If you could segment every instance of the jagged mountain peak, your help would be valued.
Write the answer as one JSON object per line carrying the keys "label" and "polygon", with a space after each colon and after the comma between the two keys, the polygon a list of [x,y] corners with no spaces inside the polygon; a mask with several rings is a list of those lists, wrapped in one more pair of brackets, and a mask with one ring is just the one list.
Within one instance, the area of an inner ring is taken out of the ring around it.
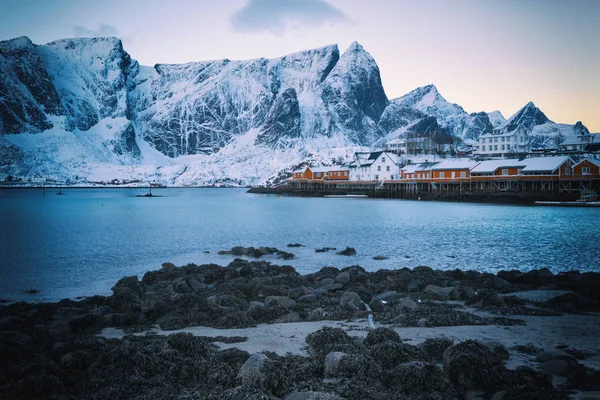
{"label": "jagged mountain peak", "polygon": [[401,104],[405,107],[415,107],[421,111],[425,111],[433,107],[438,107],[443,104],[444,105],[460,107],[462,111],[462,107],[454,104],[448,103],[446,99],[442,96],[437,88],[434,84],[429,84],[415,89],[403,96],[395,100],[397,103]]}
{"label": "jagged mountain peak", "polygon": [[507,124],[510,125],[520,125],[524,127],[527,131],[531,131],[535,126],[544,124],[552,121],[548,119],[544,113],[531,101],[530,101],[512,116],[508,119]]}
{"label": "jagged mountain peak", "polygon": [[105,44],[111,46],[117,46],[122,48],[122,42],[120,38],[111,36],[105,37],[85,37],[65,38],[56,40],[46,43],[46,46],[54,46],[63,45],[72,47],[73,46],[81,46],[88,45]]}
{"label": "jagged mountain peak", "polygon": [[496,128],[506,124],[506,119],[503,115],[499,110],[494,110],[496,111],[488,112],[487,114],[489,119],[492,126],[492,127]]}
{"label": "jagged mountain peak", "polygon": [[0,41],[0,50],[4,52],[10,52],[15,50],[29,47],[34,48],[35,46],[32,42],[29,37],[25,36],[15,38],[11,39],[2,41]]}

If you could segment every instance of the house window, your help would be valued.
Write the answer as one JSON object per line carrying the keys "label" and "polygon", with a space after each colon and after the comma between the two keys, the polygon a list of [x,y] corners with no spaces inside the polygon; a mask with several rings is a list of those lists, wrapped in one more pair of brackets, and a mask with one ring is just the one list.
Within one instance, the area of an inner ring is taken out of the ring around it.
{"label": "house window", "polygon": [[390,171],[390,166],[386,166],[386,171],[390,172],[388,171]]}
{"label": "house window", "polygon": [[379,175],[377,174],[376,173],[374,177],[376,181],[378,178],[379,180]]}
{"label": "house window", "polygon": [[444,178],[445,177],[444,174],[445,176],[444,172],[440,172],[440,178]]}
{"label": "house window", "polygon": [[498,138],[496,138],[498,137],[494,138],[494,143],[497,143],[498,142]]}
{"label": "house window", "polygon": [[590,174],[590,167],[582,167],[582,173],[583,175]]}
{"label": "house window", "polygon": [[502,175],[508,175],[508,169],[502,169]]}
{"label": "house window", "polygon": [[588,160],[584,160],[584,164],[587,165],[589,163]]}
{"label": "house window", "polygon": [[497,151],[498,149],[498,145],[494,145],[494,151]]}
{"label": "house window", "polygon": [[501,145],[501,150],[505,150],[505,145]]}
{"label": "house window", "polygon": [[377,166],[377,171],[381,171],[381,166]]}
{"label": "house window", "polygon": [[511,145],[509,143],[507,146],[507,150],[510,150],[511,149]]}
{"label": "house window", "polygon": [[489,145],[488,147],[488,151],[492,151],[493,150],[492,145]]}
{"label": "house window", "polygon": [[501,140],[501,142],[505,142],[505,137],[502,137]]}
{"label": "house window", "polygon": [[524,139],[522,135],[520,138],[520,142],[523,143],[524,141]]}
{"label": "house window", "polygon": [[487,142],[492,143],[492,140],[494,139],[490,138],[489,137],[489,141]]}
{"label": "house window", "polygon": [[385,157],[382,157],[382,163],[385,163],[386,160]]}
{"label": "house window", "polygon": [[460,173],[460,177],[462,178],[466,178],[466,173],[467,172],[463,171]]}

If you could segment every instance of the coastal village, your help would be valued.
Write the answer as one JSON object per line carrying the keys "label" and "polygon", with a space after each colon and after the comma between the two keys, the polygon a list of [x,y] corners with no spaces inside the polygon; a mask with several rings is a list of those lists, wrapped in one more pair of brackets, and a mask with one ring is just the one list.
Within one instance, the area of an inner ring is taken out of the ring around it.
{"label": "coastal village", "polygon": [[431,145],[423,138],[397,139],[387,142],[383,149],[367,152],[356,152],[351,162],[344,165],[320,166],[306,166],[293,170],[286,184],[291,190],[317,191],[330,189],[372,189],[375,195],[396,192],[400,194],[445,191],[457,192],[478,191],[502,193],[515,192],[548,192],[558,194],[578,195],[582,198],[597,195],[600,178],[600,138],[593,134],[583,134],[563,143],[556,149],[532,149],[527,133],[518,125],[510,129],[506,127],[496,129],[479,137],[478,141],[468,140],[465,146],[453,157],[442,154],[431,154]]}

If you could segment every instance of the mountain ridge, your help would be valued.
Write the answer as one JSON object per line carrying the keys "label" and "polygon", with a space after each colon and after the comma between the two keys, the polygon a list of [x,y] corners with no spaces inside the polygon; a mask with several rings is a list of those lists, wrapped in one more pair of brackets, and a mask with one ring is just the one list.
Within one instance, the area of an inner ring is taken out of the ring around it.
{"label": "mountain ridge", "polygon": [[384,90],[376,60],[356,41],[341,54],[337,44],[292,53],[272,59],[261,58],[233,61],[228,59],[144,66],[133,60],[118,37],[59,39],[44,45],[35,45],[26,36],[0,42],[0,154],[8,154],[9,160],[0,166],[0,173],[29,176],[104,178],[129,176],[160,179],[167,183],[200,184],[224,178],[234,178],[249,184],[264,182],[281,171],[307,159],[327,163],[333,158],[347,161],[354,151],[379,145],[392,138],[432,131],[446,133],[458,143],[465,139],[472,139],[504,122],[523,123],[543,146],[586,129],[583,125],[554,124],[531,102],[506,121],[502,115],[482,112],[468,113],[458,104],[448,102],[432,83],[390,101]]}

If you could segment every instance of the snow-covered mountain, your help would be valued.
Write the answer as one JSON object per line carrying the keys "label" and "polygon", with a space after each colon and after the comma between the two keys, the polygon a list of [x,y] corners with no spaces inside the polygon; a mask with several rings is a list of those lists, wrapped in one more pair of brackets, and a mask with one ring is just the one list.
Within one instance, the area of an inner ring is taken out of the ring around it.
{"label": "snow-covered mountain", "polygon": [[489,121],[490,121],[491,125],[495,128],[502,126],[506,124],[506,119],[502,114],[500,111],[496,110],[495,111],[489,112],[487,113]]}
{"label": "snow-covered mountain", "polygon": [[481,133],[504,123],[522,123],[541,137],[563,138],[570,131],[582,131],[586,127],[553,124],[531,103],[506,122],[500,113],[467,113],[458,105],[447,102],[433,85],[422,87],[389,102],[386,97],[376,62],[360,44],[354,42],[342,55],[336,45],[298,52],[274,59],[259,59],[244,61],[219,60],[173,65],[140,66],[125,50],[118,38],[85,38],[60,40],[44,45],[35,45],[26,37],[0,42],[0,173],[25,177],[40,176],[58,179],[94,180],[127,179],[158,180],[168,184],[186,185],[203,184],[228,177],[250,185],[264,182],[286,169],[307,161],[330,163],[332,159],[346,160],[356,151],[379,145],[392,138],[424,133],[452,135],[456,141],[478,137]]}

